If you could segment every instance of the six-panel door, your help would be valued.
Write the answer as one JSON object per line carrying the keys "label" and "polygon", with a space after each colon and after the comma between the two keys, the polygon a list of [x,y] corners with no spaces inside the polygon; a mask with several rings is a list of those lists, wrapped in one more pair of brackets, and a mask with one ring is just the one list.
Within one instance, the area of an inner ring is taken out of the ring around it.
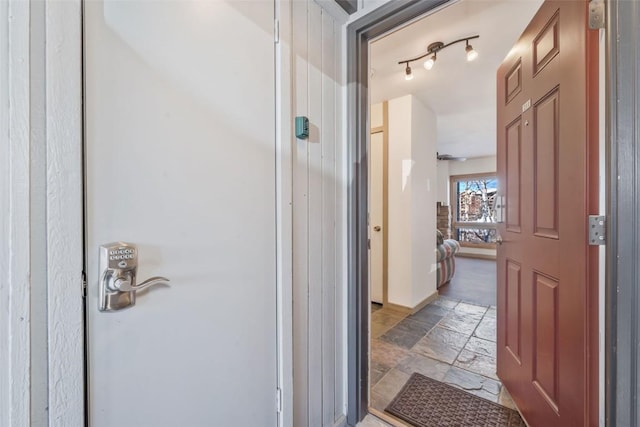
{"label": "six-panel door", "polygon": [[593,298],[593,287],[598,285],[592,260],[595,249],[588,246],[587,217],[597,199],[597,188],[590,185],[590,176],[597,173],[597,134],[589,117],[597,107],[597,63],[597,31],[588,30],[587,1],[546,1],[498,70],[498,173],[504,212],[503,221],[498,227],[503,243],[498,250],[498,374],[531,427],[590,425],[589,409],[597,392],[597,370],[593,370],[593,359],[598,354],[590,337],[598,317]]}

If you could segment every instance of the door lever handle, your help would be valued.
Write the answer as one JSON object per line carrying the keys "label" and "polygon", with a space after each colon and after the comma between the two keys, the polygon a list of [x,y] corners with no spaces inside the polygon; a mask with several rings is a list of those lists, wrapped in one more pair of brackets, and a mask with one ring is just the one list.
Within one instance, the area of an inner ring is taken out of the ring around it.
{"label": "door lever handle", "polygon": [[130,278],[119,278],[114,281],[114,288],[121,292],[125,292],[140,291],[148,288],[155,285],[162,284],[168,285],[169,279],[164,277],[156,276],[157,277],[152,277],[139,284],[132,285]]}
{"label": "door lever handle", "polygon": [[111,312],[123,309],[135,305],[137,292],[156,285],[170,283],[168,278],[158,276],[150,278],[141,283],[137,283],[138,257],[138,250],[135,245],[123,242],[116,242],[100,246],[99,261],[100,280],[98,284],[98,296],[99,310],[103,312]]}

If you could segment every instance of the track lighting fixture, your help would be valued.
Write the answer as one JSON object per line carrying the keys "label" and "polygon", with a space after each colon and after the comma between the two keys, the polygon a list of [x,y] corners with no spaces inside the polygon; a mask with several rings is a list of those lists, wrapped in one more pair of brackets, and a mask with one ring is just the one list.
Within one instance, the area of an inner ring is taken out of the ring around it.
{"label": "track lighting fixture", "polygon": [[465,49],[467,61],[471,62],[477,58],[478,54],[469,43],[469,40],[478,39],[479,35],[463,38],[462,38],[446,44],[442,42],[435,42],[428,45],[427,52],[414,58],[404,60],[397,62],[400,64],[406,64],[405,73],[405,79],[409,80],[413,79],[412,69],[411,71],[410,63],[424,58],[429,57],[424,63],[424,69],[431,70],[435,64],[438,52],[454,44],[462,42],[466,43]]}
{"label": "track lighting fixture", "polygon": [[470,45],[468,40],[466,40],[466,47],[465,49],[467,57],[467,61],[470,62],[474,60],[478,57],[478,52],[473,49],[472,45]]}
{"label": "track lighting fixture", "polygon": [[435,64],[435,62],[437,58],[436,54],[434,53],[428,60],[424,62],[424,68],[428,70],[431,70]]}
{"label": "track lighting fixture", "polygon": [[411,68],[409,64],[409,63],[406,64],[405,75],[405,80],[410,81],[408,80],[412,80],[414,76],[413,76]]}

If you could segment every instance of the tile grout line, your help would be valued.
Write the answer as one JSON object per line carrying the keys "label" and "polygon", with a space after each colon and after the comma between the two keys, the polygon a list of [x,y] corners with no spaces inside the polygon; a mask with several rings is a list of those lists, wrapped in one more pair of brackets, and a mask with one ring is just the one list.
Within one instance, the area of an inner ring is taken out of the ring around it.
{"label": "tile grout line", "polygon": [[[482,377],[499,383],[497,397],[499,402],[503,387],[502,381],[498,378],[489,377],[481,373],[472,371],[461,366],[455,364],[458,360],[460,354],[466,347],[470,340],[474,335],[476,331],[482,322],[486,317],[492,306],[489,305],[476,326],[473,330],[462,348],[458,353],[455,358],[451,366],[463,370],[472,374],[478,375]],[[475,354],[481,355],[483,354],[479,353],[469,350],[468,351]],[[446,383],[455,386],[457,384],[452,383]],[[484,339],[476,336],[477,339]]]}

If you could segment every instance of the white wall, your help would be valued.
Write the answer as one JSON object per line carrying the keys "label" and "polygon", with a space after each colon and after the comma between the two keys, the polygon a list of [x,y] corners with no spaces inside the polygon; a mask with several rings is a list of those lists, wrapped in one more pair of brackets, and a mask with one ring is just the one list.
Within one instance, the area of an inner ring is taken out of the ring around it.
{"label": "white wall", "polygon": [[372,104],[370,110],[370,128],[372,129],[384,126],[384,122],[383,103]]}
{"label": "white wall", "polygon": [[449,205],[450,201],[450,166],[449,168],[450,161],[443,161],[439,160],[437,163],[437,201],[445,205]]}
{"label": "white wall", "polygon": [[388,277],[388,300],[392,303],[410,307],[412,302],[411,277],[411,183],[406,177],[403,183],[403,176],[412,161],[411,144],[411,95],[406,97],[390,100],[388,104],[389,124],[388,173]]}
{"label": "white wall", "polygon": [[431,295],[437,292],[436,275],[436,258],[434,249],[436,240],[436,216],[437,178],[436,157],[435,153],[437,145],[437,116],[416,97],[412,97],[412,121],[411,125],[412,133],[412,158],[414,162],[411,179],[412,187],[412,231],[411,235],[412,247],[412,307],[416,306]]}
{"label": "white wall", "polygon": [[388,248],[388,299],[390,303],[410,308],[414,307],[436,291],[435,274],[435,255],[434,250],[436,217],[435,213],[436,183],[435,151],[437,131],[435,114],[428,109],[413,96],[409,95],[389,101],[389,166],[388,215],[389,219]]}
{"label": "white wall", "polygon": [[479,173],[483,173],[496,172],[496,156],[487,156],[485,157],[481,157],[466,159],[468,160],[462,162],[458,161],[449,161],[449,171],[451,176],[456,175],[461,175]]}

